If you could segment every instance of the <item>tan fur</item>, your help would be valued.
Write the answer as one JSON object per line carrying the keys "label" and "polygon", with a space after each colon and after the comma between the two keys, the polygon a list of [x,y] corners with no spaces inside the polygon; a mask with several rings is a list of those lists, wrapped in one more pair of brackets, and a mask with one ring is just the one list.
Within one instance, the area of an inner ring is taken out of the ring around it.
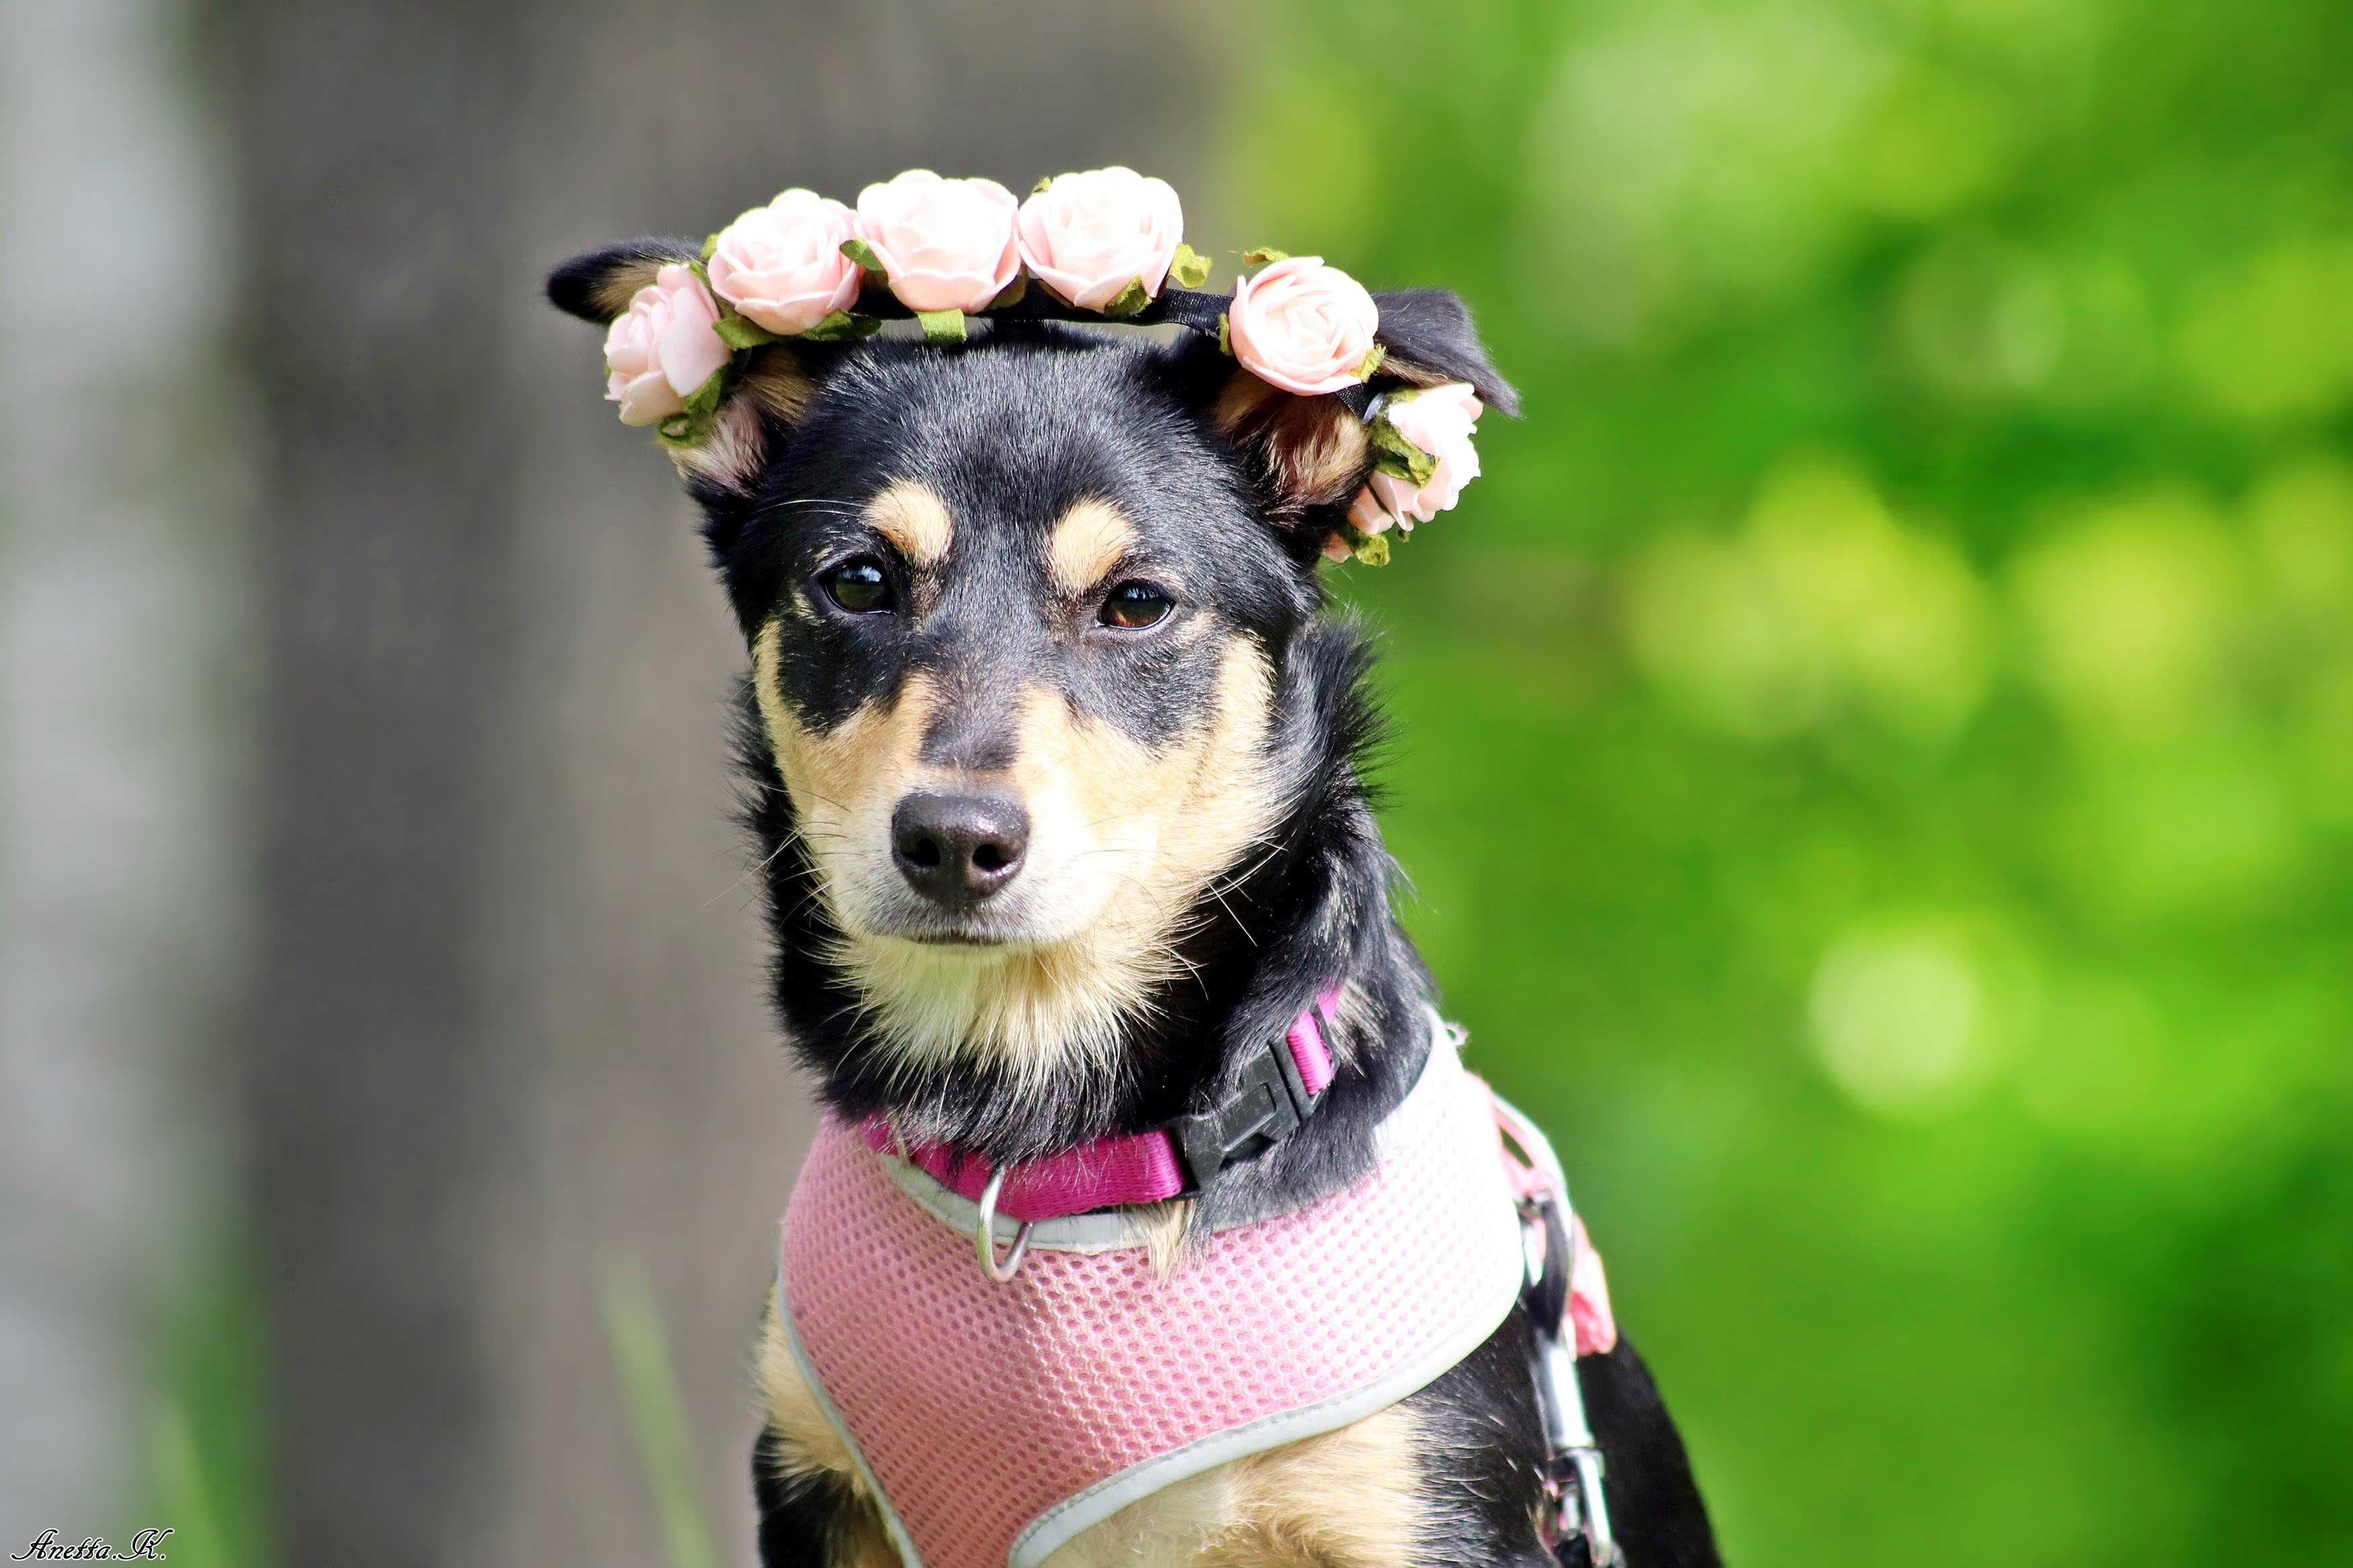
{"label": "tan fur", "polygon": [[1113,729],[1075,716],[1059,694],[1039,691],[1029,697],[1012,779],[1032,818],[1028,893],[1042,901],[1055,939],[980,956],[884,939],[850,942],[846,959],[888,1040],[914,1061],[976,1051],[1038,1073],[1080,1056],[1104,1061],[1114,1051],[1122,1021],[1142,1005],[1145,992],[1176,972],[1172,941],[1178,922],[1203,889],[1272,824],[1274,794],[1262,777],[1259,743],[1268,719],[1271,680],[1256,650],[1238,643],[1228,658],[1218,720],[1202,738],[1155,757]]}
{"label": "tan fur", "polygon": [[1187,1244],[1192,1238],[1191,1223],[1196,1211],[1193,1200],[1180,1199],[1142,1206],[1130,1214],[1132,1226],[1143,1233],[1145,1248],[1155,1274],[1165,1279],[1174,1274],[1183,1260]]}
{"label": "tan fur", "polygon": [[849,1448],[818,1405],[786,1340],[772,1286],[757,1347],[755,1371],[767,1422],[778,1436],[777,1465],[787,1474],[818,1473],[848,1491],[851,1500],[834,1531],[828,1561],[839,1568],[898,1568],[899,1561]]}
{"label": "tan fur", "polygon": [[1048,564],[1054,582],[1065,593],[1074,597],[1088,594],[1118,566],[1136,542],[1137,533],[1132,523],[1111,504],[1096,500],[1082,500],[1069,509],[1056,524],[1048,543]]}
{"label": "tan fur", "polygon": [[638,290],[652,285],[661,267],[692,260],[691,252],[682,251],[676,254],[632,260],[616,266],[603,275],[592,293],[592,303],[609,319],[626,313]]}
{"label": "tan fur", "polygon": [[783,424],[796,424],[806,415],[816,396],[817,386],[787,347],[771,344],[754,357],[737,389],[736,396],[748,399]]}
{"label": "tan fur", "polygon": [[1379,369],[1383,376],[1396,379],[1414,387],[1428,388],[1461,379],[1460,377],[1434,368],[1420,365],[1390,353],[1382,359]]}
{"label": "tan fur", "polygon": [[683,479],[711,482],[741,490],[757,478],[767,458],[767,434],[764,415],[790,425],[803,416],[815,397],[815,386],[785,348],[770,347],[756,357],[713,417],[707,439],[691,447],[667,447],[670,458]]}
{"label": "tan fur", "polygon": [[872,883],[897,875],[890,861],[887,822],[898,801],[912,789],[921,744],[933,703],[932,679],[920,672],[909,678],[892,700],[862,706],[829,732],[803,726],[784,698],[776,674],[779,623],[772,619],[753,646],[755,693],[774,756],[795,805],[803,837],[820,869],[819,890],[838,925],[853,930]]}
{"label": "tan fur", "polygon": [[744,488],[758,472],[765,460],[765,439],[757,412],[739,395],[721,406],[712,418],[707,438],[692,447],[666,446],[666,449],[681,477],[690,482],[698,479],[734,489]]}
{"label": "tan fur", "polygon": [[1039,1073],[1076,1058],[1106,1058],[1148,989],[1175,972],[1176,926],[1204,890],[1271,826],[1280,801],[1261,754],[1271,707],[1271,676],[1255,646],[1237,638],[1226,653],[1215,719],[1199,736],[1156,756],[1111,727],[1078,716],[1057,692],[1029,693],[1010,777],[990,781],[1018,795],[1032,818],[1028,864],[1008,897],[1020,899],[1035,939],[979,950],[923,945],[872,931],[865,918],[893,888],[888,823],[899,799],[916,787],[970,782],[920,763],[918,753],[934,698],[928,679],[915,676],[892,702],[864,707],[828,734],[809,731],[789,709],[776,679],[778,626],[771,623],[754,644],[756,694],[778,766],[798,810],[827,905],[844,935],[837,955],[869,1004],[879,1041],[913,1063],[975,1054]]}
{"label": "tan fur", "polygon": [[867,505],[867,521],[914,567],[936,565],[947,554],[953,540],[954,523],[944,501],[932,489],[912,481],[899,480],[887,487]]}
{"label": "tan fur", "polygon": [[1370,437],[1364,423],[1335,396],[1296,396],[1243,372],[1238,372],[1224,388],[1211,411],[1212,425],[1240,446],[1259,445],[1280,492],[1294,507],[1335,504],[1350,499],[1363,479],[1371,459]]}
{"label": "tan fur", "polygon": [[1411,1413],[1394,1405],[1348,1427],[1231,1463],[1145,1498],[1089,1530],[1048,1559],[1050,1568],[1155,1568],[1180,1563],[1208,1568],[1405,1568],[1420,1560],[1419,1453]]}

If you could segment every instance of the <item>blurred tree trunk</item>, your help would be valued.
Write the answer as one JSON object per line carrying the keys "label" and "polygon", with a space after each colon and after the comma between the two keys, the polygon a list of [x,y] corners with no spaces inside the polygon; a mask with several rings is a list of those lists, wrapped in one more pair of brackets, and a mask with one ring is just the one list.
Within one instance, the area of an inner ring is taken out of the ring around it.
{"label": "blurred tree trunk", "polygon": [[554,5],[396,4],[243,5],[228,17],[225,85],[245,187],[248,343],[269,426],[261,539],[269,684],[260,776],[262,930],[248,1074],[252,1175],[269,1306],[280,1560],[292,1563],[408,1564],[465,1561],[493,1511],[495,1349],[481,1313],[487,1199],[512,1178],[522,1088],[487,1027],[491,947],[482,889],[501,786],[489,766],[520,621],[507,582],[518,528],[504,290],[518,274],[505,157],[533,34],[561,14]]}
{"label": "blurred tree trunk", "polygon": [[536,278],[562,255],[628,231],[697,232],[793,183],[844,194],[913,163],[991,174],[1021,189],[1038,174],[1124,160],[1182,179],[1193,86],[1163,25],[1046,0],[952,13],[944,5],[489,5],[358,0],[326,7],[258,0],[221,14],[220,83],[244,184],[248,337],[266,409],[267,739],[256,804],[263,818],[261,939],[246,1087],[275,1366],[279,1556],[307,1564],[656,1560],[658,1537],[596,1302],[607,1262],[650,1278],[679,1373],[701,1491],[732,1561],[748,1557],[746,1349],[807,1113],[765,1016],[754,907],[727,808],[723,700],[741,658],[661,458],[602,407],[595,333],[539,304]]}

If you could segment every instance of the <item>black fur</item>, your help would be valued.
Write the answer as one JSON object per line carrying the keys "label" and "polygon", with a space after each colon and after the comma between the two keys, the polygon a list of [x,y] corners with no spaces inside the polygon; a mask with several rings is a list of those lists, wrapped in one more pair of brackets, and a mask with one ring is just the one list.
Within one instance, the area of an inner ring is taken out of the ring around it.
{"label": "black fur", "polygon": [[[1279,1036],[1326,981],[1345,982],[1356,1018],[1341,1045],[1345,1066],[1310,1123],[1260,1158],[1226,1170],[1201,1196],[1206,1218],[1307,1201],[1370,1168],[1373,1129],[1404,1095],[1429,1049],[1430,977],[1389,908],[1394,874],[1363,781],[1380,725],[1367,689],[1369,644],[1356,626],[1327,613],[1314,555],[1328,513],[1278,524],[1260,461],[1219,434],[1211,412],[1234,367],[1211,347],[1016,322],[982,330],[961,350],[896,342],[782,349],[816,395],[797,425],[767,419],[764,468],[745,481],[701,483],[708,543],[747,639],[778,620],[780,682],[796,716],[821,731],[921,671],[948,699],[924,744],[932,755],[982,769],[1004,764],[1014,691],[1042,688],[1149,752],[1191,732],[1211,703],[1219,649],[1254,643],[1273,672],[1272,775],[1287,782],[1275,831],[1202,897],[1178,939],[1182,967],[1128,1022],[1112,1070],[1074,1068],[1018,1092],[1009,1069],[971,1060],[910,1072],[875,1049],[865,1001],[831,957],[839,937],[747,683],[738,742],[776,946],[773,996],[785,1028],[830,1106],[852,1115],[886,1109],[911,1137],[948,1142],[997,1163],[1026,1159],[1217,1104],[1246,1058]],[[1517,1311],[1487,1344],[1412,1399],[1422,1424],[1432,1564],[1544,1562],[1535,1533],[1541,1457],[1525,1316]],[[1582,1372],[1611,1468],[1610,1495],[1636,1568],[1714,1563],[1705,1518],[1679,1443],[1641,1363],[1626,1348]],[[1092,637],[1087,605],[1060,603],[1037,576],[1040,532],[1082,497],[1110,501],[1139,528],[1135,572],[1175,583],[1192,623],[1157,640]],[[948,501],[956,530],[946,563],[922,570],[888,557],[892,591],[912,614],[884,621],[827,610],[814,586],[833,563],[876,550],[860,509],[893,480],[918,481]],[[1453,295],[1415,291],[1381,296],[1385,341],[1402,373],[1471,380],[1492,407],[1516,408]],[[754,1458],[765,1563],[816,1562],[840,1500],[824,1485],[777,1475],[771,1436]],[[602,321],[614,275],[674,251],[649,240],[581,258],[550,279],[550,297],[574,313]]]}
{"label": "black fur", "polygon": [[754,1447],[751,1467],[754,1493],[759,1520],[757,1545],[764,1568],[786,1564],[814,1564],[846,1559],[841,1538],[852,1500],[846,1487],[825,1475],[788,1469],[782,1461],[781,1447],[774,1430],[764,1430]]}

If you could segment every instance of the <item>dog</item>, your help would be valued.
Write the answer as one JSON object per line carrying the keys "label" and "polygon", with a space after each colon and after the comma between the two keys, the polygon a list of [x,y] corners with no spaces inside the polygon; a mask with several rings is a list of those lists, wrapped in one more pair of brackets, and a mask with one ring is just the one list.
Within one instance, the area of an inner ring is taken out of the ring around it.
{"label": "dog", "polygon": [[[1367,758],[1379,739],[1367,633],[1327,603],[1324,548],[1379,459],[1361,401],[1299,395],[1244,373],[1204,330],[1173,341],[1018,316],[977,321],[961,344],[894,338],[766,342],[735,357],[727,400],[672,451],[750,657],[739,705],[741,764],[775,945],[774,1005],[836,1125],[886,1127],[891,1148],[936,1147],[999,1173],[1217,1108],[1262,1049],[1312,1016],[1333,1068],[1309,1114],[1177,1196],[1136,1208],[1155,1278],[1181,1279],[1217,1241],[1219,1215],[1289,1213],[1366,1176],[1377,1132],[1447,1044],[1429,1025],[1437,989],[1390,907],[1397,874],[1377,825]],[[1057,1568],[1092,1563],[1538,1564],[1585,1560],[1588,1538],[1555,1539],[1537,1290],[1433,1380],[1346,1425],[1219,1464],[1120,1507],[1047,1557]],[[764,1564],[888,1564],[908,1548],[771,1293],[756,1358],[767,1419],[752,1462]],[[1599,1488],[1620,1560],[1640,1568],[1700,1568],[1719,1560],[1682,1441],[1641,1358],[1622,1337],[1572,1374],[1603,1462]],[[1467,382],[1491,409],[1515,405],[1455,295],[1419,290],[1377,295],[1385,387]],[[584,254],[551,275],[554,303],[603,326],[663,268],[693,262],[692,242],[649,239]],[[993,1453],[939,1451],[925,1461],[987,1489],[1024,1468],[1012,1441]],[[1004,1264],[984,1206],[983,1263]]]}

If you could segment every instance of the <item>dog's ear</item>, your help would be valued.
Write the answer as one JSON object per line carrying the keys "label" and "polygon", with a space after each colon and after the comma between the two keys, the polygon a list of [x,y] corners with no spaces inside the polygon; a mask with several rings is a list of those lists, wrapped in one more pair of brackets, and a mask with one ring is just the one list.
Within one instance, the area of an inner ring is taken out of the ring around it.
{"label": "dog's ear", "polygon": [[[1230,368],[1208,409],[1211,425],[1254,463],[1271,521],[1287,530],[1303,526],[1322,509],[1345,506],[1370,472],[1375,457],[1366,424],[1342,397],[1297,395],[1239,368]],[[1320,524],[1305,531],[1319,541],[1324,529]]]}
{"label": "dog's ear", "polygon": [[1389,380],[1420,387],[1456,380],[1470,384],[1486,408],[1511,417],[1519,415],[1517,392],[1497,373],[1475,329],[1469,309],[1459,296],[1447,289],[1418,289],[1374,294],[1380,316],[1377,339],[1388,351],[1375,382]]}
{"label": "dog's ear", "polygon": [[602,327],[627,310],[638,289],[652,284],[660,267],[691,261],[700,255],[700,244],[680,237],[649,237],[628,239],[577,256],[554,268],[545,283],[547,298],[561,310]]}
{"label": "dog's ear", "polygon": [[[1411,289],[1373,295],[1381,316],[1376,338],[1385,353],[1369,387],[1356,395],[1297,395],[1261,380],[1219,354],[1208,405],[1211,425],[1255,461],[1268,502],[1271,521],[1298,536],[1304,549],[1316,547],[1371,475],[1377,456],[1360,408],[1382,390],[1468,382],[1486,406],[1511,416],[1519,412],[1517,395],[1491,362],[1462,300],[1450,290]],[[1191,350],[1198,367],[1215,351]]]}
{"label": "dog's ear", "polygon": [[[744,500],[783,433],[804,416],[814,399],[822,366],[829,360],[824,345],[769,343],[734,353],[727,370],[724,397],[699,438],[691,444],[665,441],[665,448],[691,491],[711,514],[713,549],[722,549],[720,532],[732,531],[728,510]],[[697,261],[702,247],[685,238],[654,237],[628,239],[576,257],[554,268],[545,282],[546,296],[558,309],[598,326],[607,326],[629,309],[638,291],[653,283],[661,268]]]}

